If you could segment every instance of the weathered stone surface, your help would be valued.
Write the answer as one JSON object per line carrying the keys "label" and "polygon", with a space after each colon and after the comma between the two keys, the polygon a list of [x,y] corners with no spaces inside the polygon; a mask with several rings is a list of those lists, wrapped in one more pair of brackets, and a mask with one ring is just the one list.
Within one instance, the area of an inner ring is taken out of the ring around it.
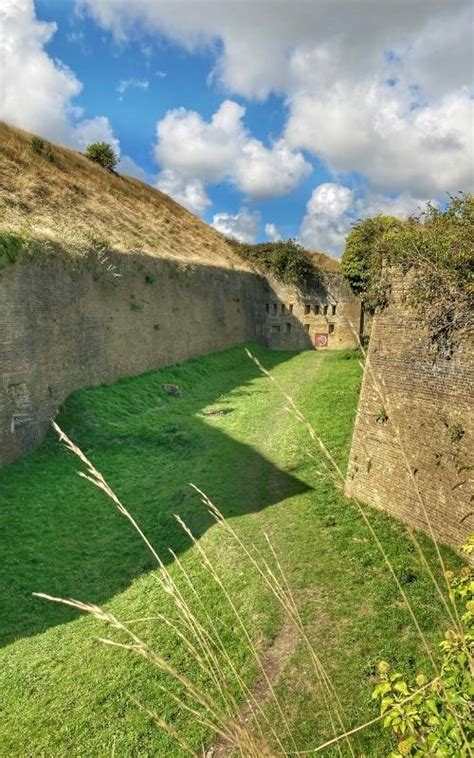
{"label": "weathered stone surface", "polygon": [[474,447],[474,358],[472,348],[466,340],[458,347],[450,361],[437,356],[420,321],[402,305],[399,290],[395,302],[373,319],[367,362],[353,438],[346,487],[346,493],[377,507],[388,511],[413,526],[430,533],[430,527],[436,538],[458,547],[474,526],[473,465],[472,454]]}

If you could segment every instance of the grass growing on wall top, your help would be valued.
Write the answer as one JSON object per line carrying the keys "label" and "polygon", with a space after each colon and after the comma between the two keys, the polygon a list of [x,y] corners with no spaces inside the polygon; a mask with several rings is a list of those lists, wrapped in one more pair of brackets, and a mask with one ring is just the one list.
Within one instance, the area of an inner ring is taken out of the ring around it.
{"label": "grass growing on wall top", "polygon": [[[323,460],[307,439],[305,431],[286,411],[280,394],[246,357],[242,347],[101,387],[78,391],[69,398],[57,421],[101,471],[140,524],[176,579],[180,573],[167,549],[171,547],[199,587],[200,594],[220,630],[233,661],[250,686],[258,674],[232,613],[172,516],[178,512],[213,558],[259,649],[266,648],[283,623],[279,609],[234,546],[225,543],[188,484],[191,480],[211,497],[242,537],[265,550],[261,527],[270,535],[296,598],[309,635],[332,678],[343,703],[349,726],[355,726],[378,714],[370,699],[378,659],[388,659],[403,672],[419,671],[427,663],[416,634],[362,521],[325,472]],[[0,613],[4,648],[0,653],[0,755],[109,755],[145,755],[181,756],[185,753],[130,701],[132,696],[161,713],[198,752],[210,735],[158,689],[164,678],[145,662],[97,643],[104,630],[96,621],[31,597],[34,590],[102,604],[123,619],[134,619],[158,612],[173,614],[172,604],[158,589],[151,571],[153,565],[142,543],[101,493],[76,475],[77,461],[51,436],[38,450],[0,473],[0,494],[5,586]],[[361,372],[354,352],[289,354],[251,348],[298,403],[342,466],[346,464]],[[303,650],[298,646],[287,651],[282,673],[276,685],[300,751],[311,748],[333,735]],[[442,613],[434,591],[400,525],[380,512],[371,516],[428,638],[437,642]],[[203,678],[171,630],[156,620],[140,624],[139,631],[186,675]],[[359,746],[369,755],[382,754],[385,738],[376,727],[361,735]],[[179,384],[183,397],[171,397],[162,388],[165,383]],[[430,541],[421,538],[431,558]],[[273,724],[279,722],[269,703]]]}

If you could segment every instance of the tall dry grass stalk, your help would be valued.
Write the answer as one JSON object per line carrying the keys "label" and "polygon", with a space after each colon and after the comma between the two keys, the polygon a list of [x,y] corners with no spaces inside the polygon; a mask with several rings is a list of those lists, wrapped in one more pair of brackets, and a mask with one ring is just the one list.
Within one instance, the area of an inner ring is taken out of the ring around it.
{"label": "tall dry grass stalk", "polygon": [[[201,725],[210,731],[228,754],[234,753],[251,758],[280,755],[303,755],[320,752],[331,746],[342,755],[342,743],[351,756],[356,755],[352,741],[361,731],[378,722],[381,716],[353,728],[347,727],[344,707],[320,657],[309,639],[293,593],[268,534],[262,533],[268,549],[267,559],[253,542],[245,542],[202,490],[192,484],[218,528],[231,540],[254,571],[263,588],[277,600],[284,616],[297,632],[298,638],[306,651],[316,677],[320,697],[333,731],[333,737],[311,750],[298,751],[296,741],[272,682],[268,676],[249,629],[218,569],[203,546],[180,517],[176,519],[199,553],[203,566],[212,578],[235,619],[251,656],[260,672],[281,721],[282,731],[278,730],[266,714],[265,702],[259,702],[234,664],[215,622],[208,611],[192,578],[179,558],[170,551],[188,593],[182,590],[134,518],[122,503],[101,474],[78,448],[53,421],[53,426],[62,442],[84,465],[86,471],[78,473],[104,492],[121,514],[129,521],[156,561],[158,570],[155,574],[159,586],[171,599],[177,614],[177,621],[160,613],[123,622],[97,606],[70,599],[61,599],[37,592],[39,597],[68,605],[89,614],[118,632],[126,641],[104,638],[100,642],[130,651],[143,657],[178,683],[181,695],[165,684],[158,685],[163,692]],[[195,683],[174,668],[161,654],[150,647],[131,627],[146,620],[155,620],[171,628],[198,667],[204,677],[211,681],[216,693]],[[395,583],[433,667],[433,678],[408,697],[407,702],[439,679],[439,670],[432,651],[393,566],[361,503],[353,500]],[[323,440],[292,399],[253,354],[247,349],[247,354],[263,375],[270,379],[285,399],[288,411],[306,428],[310,438],[321,450],[337,487],[343,489],[344,473]],[[459,628],[456,608],[450,606],[435,577],[413,531],[409,530],[410,536],[440,596],[452,622]],[[136,703],[190,755],[199,755],[182,738],[173,726],[142,703]],[[250,721],[242,719],[242,701],[251,705],[253,717]],[[413,483],[424,509],[428,523],[429,517],[414,477]],[[374,381],[387,407],[384,389],[374,376]],[[403,448],[403,439],[397,429],[399,445]],[[441,554],[437,547],[437,553],[444,571]],[[193,605],[200,608],[199,615]],[[285,748],[284,741],[292,747]]]}

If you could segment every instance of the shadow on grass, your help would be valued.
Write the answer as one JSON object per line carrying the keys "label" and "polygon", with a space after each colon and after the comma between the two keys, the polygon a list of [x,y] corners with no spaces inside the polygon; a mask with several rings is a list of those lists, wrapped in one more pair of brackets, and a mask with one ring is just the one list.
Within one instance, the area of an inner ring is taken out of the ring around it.
{"label": "shadow on grass", "polygon": [[[207,414],[232,418],[242,437],[253,422],[243,411],[246,399],[270,391],[265,384],[250,384],[260,373],[239,347],[105,386],[76,391],[68,398],[57,419],[59,424],[93,461],[143,528],[165,563],[170,560],[169,547],[178,554],[189,548],[189,542],[173,517],[179,513],[198,538],[213,524],[188,482],[194,482],[213,499],[227,518],[259,510],[310,489],[307,485],[267,460],[253,448],[225,434]],[[36,451],[0,472],[0,541],[2,556],[0,610],[0,645],[45,631],[48,627],[69,621],[77,615],[73,610],[32,598],[32,591],[77,597],[100,605],[127,587],[134,578],[154,567],[152,559],[132,528],[103,494],[76,474],[80,462],[59,443],[52,433]],[[295,354],[270,351],[253,345],[254,350],[270,369]],[[168,396],[161,385],[176,382],[184,392],[181,398]]]}

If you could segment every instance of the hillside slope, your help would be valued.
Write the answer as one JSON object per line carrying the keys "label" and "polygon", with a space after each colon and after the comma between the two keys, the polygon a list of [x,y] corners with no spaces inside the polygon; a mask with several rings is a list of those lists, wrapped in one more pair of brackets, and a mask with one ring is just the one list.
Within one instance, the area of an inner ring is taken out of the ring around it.
{"label": "hillside slope", "polygon": [[31,143],[33,135],[0,122],[0,223],[3,229],[52,241],[73,254],[79,254],[91,241],[98,239],[109,247],[119,251],[140,251],[152,256],[178,259],[247,270],[248,266],[239,259],[231,247],[219,233],[177,203],[167,195],[136,179],[106,170],[75,151],[45,142],[51,152],[51,160],[33,150]]}

